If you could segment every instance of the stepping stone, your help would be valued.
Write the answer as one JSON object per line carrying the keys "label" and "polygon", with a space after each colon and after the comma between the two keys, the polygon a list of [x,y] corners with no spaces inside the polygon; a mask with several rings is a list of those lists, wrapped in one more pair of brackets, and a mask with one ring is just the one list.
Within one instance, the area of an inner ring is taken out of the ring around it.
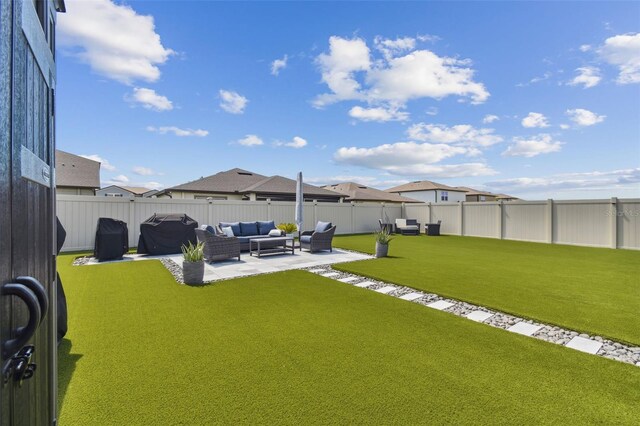
{"label": "stepping stone", "polygon": [[370,286],[376,283],[373,282],[371,281],[365,281],[354,285],[357,287],[365,288]]}
{"label": "stepping stone", "polygon": [[312,273],[317,273],[324,272],[327,270],[325,269],[320,268],[318,269],[312,269],[308,271]]}
{"label": "stepping stone", "polygon": [[406,294],[400,297],[400,299],[409,301],[413,301],[419,298],[424,296],[424,294],[415,292],[411,292],[413,293]]}
{"label": "stepping stone", "polygon": [[396,289],[396,287],[392,286],[386,286],[376,290],[375,291],[383,294],[387,294]]}
{"label": "stepping stone", "polygon": [[441,300],[436,302],[426,305],[428,307],[439,310],[444,310],[454,305],[453,303],[447,302],[443,300]]}
{"label": "stepping stone", "polygon": [[359,279],[359,277],[355,277],[351,276],[353,277],[348,277],[337,280],[344,283],[349,283],[355,281]]}
{"label": "stepping stone", "polygon": [[567,343],[566,346],[567,347],[574,349],[591,354],[596,354],[602,346],[602,342],[600,342],[585,338],[576,336]]}
{"label": "stepping stone", "polygon": [[465,316],[469,319],[478,322],[483,322],[492,316],[493,316],[493,313],[491,313],[484,311],[477,310],[472,312]]}
{"label": "stepping stone", "polygon": [[339,276],[340,274],[336,272],[329,272],[331,273],[327,273],[320,275],[323,277],[327,277],[327,278]]}
{"label": "stepping stone", "polygon": [[530,336],[542,328],[541,326],[538,326],[524,322],[519,322],[506,329],[509,331],[526,336]]}

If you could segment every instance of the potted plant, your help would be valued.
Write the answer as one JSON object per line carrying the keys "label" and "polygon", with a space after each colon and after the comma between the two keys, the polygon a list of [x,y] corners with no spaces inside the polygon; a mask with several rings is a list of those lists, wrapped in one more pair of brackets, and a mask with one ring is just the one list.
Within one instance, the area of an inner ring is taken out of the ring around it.
{"label": "potted plant", "polygon": [[293,233],[297,230],[297,225],[293,223],[281,223],[277,225],[277,228],[284,232],[287,237],[291,237],[292,238],[294,237]]}
{"label": "potted plant", "polygon": [[182,245],[183,261],[183,279],[186,284],[202,284],[204,272],[204,243],[199,242],[194,245],[191,241],[188,245]]}
{"label": "potted plant", "polygon": [[375,249],[375,254],[376,258],[385,257],[388,255],[388,249],[390,241],[393,239],[385,229],[382,230],[378,231],[377,230],[374,234],[376,242]]}

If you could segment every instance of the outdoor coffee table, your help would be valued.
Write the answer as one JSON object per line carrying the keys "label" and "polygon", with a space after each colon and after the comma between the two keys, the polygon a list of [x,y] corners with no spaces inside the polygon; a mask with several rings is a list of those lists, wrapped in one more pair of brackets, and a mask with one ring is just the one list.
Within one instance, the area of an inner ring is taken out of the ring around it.
{"label": "outdoor coffee table", "polygon": [[255,238],[249,240],[249,252],[251,257],[255,254],[259,257],[265,254],[283,254],[290,251],[293,256],[294,252],[295,246],[293,237],[271,237],[267,238]]}

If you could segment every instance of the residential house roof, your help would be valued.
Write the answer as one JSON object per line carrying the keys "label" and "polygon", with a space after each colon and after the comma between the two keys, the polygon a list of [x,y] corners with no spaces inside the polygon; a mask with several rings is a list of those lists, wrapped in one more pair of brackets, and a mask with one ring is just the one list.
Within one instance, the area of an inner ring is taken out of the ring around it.
{"label": "residential house roof", "polygon": [[100,187],[100,162],[92,160],[60,150],[56,150],[55,154],[56,174],[56,186],[61,187],[75,187],[97,189]]}
{"label": "residential house roof", "polygon": [[465,192],[464,190],[431,181],[425,181],[416,181],[394,187],[385,190],[385,192],[414,192],[418,191],[441,190],[459,192]]}
{"label": "residential house roof", "polygon": [[148,193],[153,192],[153,193],[157,192],[157,190],[151,189],[144,187],[135,187],[125,186],[115,185],[111,185],[100,189],[105,190],[111,188],[119,188],[125,191],[129,192],[134,195],[141,196]]}
{"label": "residential house roof", "polygon": [[386,192],[375,188],[368,187],[365,185],[353,182],[346,182],[335,184],[323,186],[327,189],[338,192],[346,196],[345,201],[366,201],[385,202],[408,203],[419,203],[420,201],[416,200],[393,193]]}
{"label": "residential house roof", "polygon": [[500,194],[495,194],[497,200],[506,200],[504,199],[511,200],[520,200],[520,198],[513,196],[511,196],[507,194],[499,193]]}
{"label": "residential house roof", "polygon": [[[250,194],[250,193],[261,194],[280,194],[295,195],[296,189],[296,180],[277,175],[268,177],[263,175],[242,169],[236,168],[222,172],[190,182],[165,189],[163,192],[180,191],[188,192]],[[319,198],[338,200],[343,197],[342,194],[304,183],[303,188],[303,192],[306,198],[315,196]]]}
{"label": "residential house roof", "polygon": [[479,195],[490,196],[495,197],[497,194],[492,193],[488,191],[482,191],[474,189],[469,187],[459,186],[460,187],[455,187],[462,190],[464,190],[467,194],[468,195]]}

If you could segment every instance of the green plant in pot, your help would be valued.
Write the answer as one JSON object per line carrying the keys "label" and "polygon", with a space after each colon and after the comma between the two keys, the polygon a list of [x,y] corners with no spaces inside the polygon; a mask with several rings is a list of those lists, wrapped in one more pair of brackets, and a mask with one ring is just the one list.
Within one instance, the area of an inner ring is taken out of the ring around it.
{"label": "green plant in pot", "polygon": [[183,277],[185,284],[202,284],[204,272],[204,243],[200,242],[196,243],[189,242],[189,245],[182,245],[183,261]]}
{"label": "green plant in pot", "polygon": [[390,236],[390,234],[385,230],[375,231],[374,235],[376,241],[375,250],[375,254],[376,258],[385,257],[388,255],[388,250],[390,241],[394,238]]}
{"label": "green plant in pot", "polygon": [[297,225],[293,223],[281,223],[277,225],[277,228],[281,230],[285,234],[289,237],[294,237],[293,233],[297,230]]}

